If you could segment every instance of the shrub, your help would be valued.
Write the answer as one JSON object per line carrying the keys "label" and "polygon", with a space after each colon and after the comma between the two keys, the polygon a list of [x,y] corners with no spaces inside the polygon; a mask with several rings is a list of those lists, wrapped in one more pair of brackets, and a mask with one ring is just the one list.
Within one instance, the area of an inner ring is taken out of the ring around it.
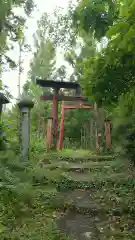
{"label": "shrub", "polygon": [[121,96],[117,107],[115,109],[113,113],[113,136],[112,136],[114,143],[114,149],[115,153],[116,151],[125,156],[131,159],[135,164],[135,89],[134,89],[130,92],[126,93],[126,94]]}

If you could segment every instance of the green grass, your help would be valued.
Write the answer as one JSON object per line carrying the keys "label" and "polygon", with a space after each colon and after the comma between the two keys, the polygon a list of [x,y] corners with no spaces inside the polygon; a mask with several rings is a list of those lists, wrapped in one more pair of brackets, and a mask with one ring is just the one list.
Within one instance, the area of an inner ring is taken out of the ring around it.
{"label": "green grass", "polygon": [[[97,161],[102,161],[107,160],[105,161],[110,161],[114,158],[113,157],[112,155],[107,155],[101,156],[103,155],[97,155],[96,153],[81,149],[79,150],[70,150],[65,149],[67,150],[53,152],[53,151],[46,153],[48,152],[46,152],[41,156],[40,163],[46,163],[46,164],[54,161],[58,162],[59,161],[78,162],[86,162],[88,160]],[[36,156],[36,152],[33,157],[35,159],[39,158]]]}
{"label": "green grass", "polygon": [[[27,239],[36,240],[46,239],[51,240],[59,240],[68,239],[60,233],[56,227],[55,223],[56,215],[55,211],[48,203],[49,199],[53,198],[57,191],[55,187],[50,184],[46,186],[42,184],[44,173],[44,169],[37,167],[38,164],[35,164],[35,162],[31,161],[27,163],[21,163],[18,157],[14,155],[13,151],[9,151],[5,153],[1,152],[0,161],[0,175],[1,173],[0,192],[0,239],[3,240],[9,239],[14,240],[23,240]],[[33,178],[38,176],[39,184],[35,186]],[[48,179],[50,179],[57,176],[50,175],[50,172],[46,172]],[[59,176],[60,172],[56,174]]]}
{"label": "green grass", "polygon": [[[57,230],[56,221],[60,210],[62,211],[66,208],[74,208],[73,211],[81,211],[75,207],[75,203],[71,203],[70,201],[63,200],[65,192],[62,190],[70,191],[75,189],[79,189],[83,191],[89,190],[91,194],[91,198],[94,204],[95,208],[99,214],[95,223],[100,235],[101,240],[115,239],[124,240],[134,239],[135,233],[134,229],[135,207],[135,181],[133,167],[128,161],[120,159],[111,159],[108,161],[106,156],[104,161],[89,161],[86,163],[81,164],[82,168],[86,166],[89,168],[87,172],[81,174],[86,176],[84,182],[77,173],[68,171],[67,167],[72,167],[72,163],[65,164],[65,159],[70,158],[74,163],[77,158],[85,158],[93,156],[90,152],[81,150],[77,151],[66,150],[66,151],[54,153],[42,153],[36,160],[37,155],[31,156],[30,161],[26,163],[20,162],[17,156],[12,151],[8,151],[0,154],[0,191],[0,239],[4,240],[8,239],[15,240],[27,240],[25,239],[36,240],[44,239],[51,240],[63,240],[68,239]],[[48,162],[61,167],[52,169],[49,168]],[[90,202],[91,211],[92,213],[92,205]]]}

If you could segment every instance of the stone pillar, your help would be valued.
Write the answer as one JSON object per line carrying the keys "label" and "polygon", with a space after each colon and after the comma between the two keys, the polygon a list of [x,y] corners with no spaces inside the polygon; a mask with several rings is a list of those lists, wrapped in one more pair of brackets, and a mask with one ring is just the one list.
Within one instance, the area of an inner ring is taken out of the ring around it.
{"label": "stone pillar", "polygon": [[0,101],[0,122],[1,120],[2,108],[2,103]]}
{"label": "stone pillar", "polygon": [[18,104],[18,106],[20,110],[20,141],[21,159],[24,160],[28,160],[29,151],[30,141],[30,109],[34,107],[34,103],[29,99],[27,98],[23,98],[25,99],[20,100]]}

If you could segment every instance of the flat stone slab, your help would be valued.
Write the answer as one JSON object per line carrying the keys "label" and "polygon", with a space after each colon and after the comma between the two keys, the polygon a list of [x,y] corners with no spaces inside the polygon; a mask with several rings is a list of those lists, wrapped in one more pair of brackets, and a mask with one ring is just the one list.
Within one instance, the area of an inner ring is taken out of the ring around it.
{"label": "flat stone slab", "polygon": [[55,159],[61,161],[76,162],[81,162],[79,163],[84,162],[95,161],[93,162],[98,161],[96,162],[100,161],[98,162],[107,161],[105,162],[109,161],[107,162],[114,160],[114,157],[112,156],[102,156],[98,155],[88,156],[81,156],[76,155],[72,156],[66,157],[63,156],[62,158],[62,156],[58,158]]}
{"label": "flat stone slab", "polygon": [[[43,164],[43,166],[44,168],[52,170],[58,168],[62,168],[62,167],[64,163],[62,162],[57,161],[59,162],[52,162],[48,164]],[[66,164],[66,163],[65,162],[65,164]]]}
{"label": "flat stone slab", "polygon": [[52,170],[57,168],[61,168],[67,171],[74,171],[72,172],[76,171],[81,172],[85,171],[85,172],[89,170],[91,168],[90,165],[86,164],[83,164],[79,163],[81,164],[77,163],[79,164],[75,163],[63,162],[64,163],[60,162],[61,163],[57,162],[59,163],[53,163],[44,165],[45,168]]}
{"label": "flat stone slab", "polygon": [[90,201],[91,203],[92,199],[90,191],[78,190],[80,189],[72,191],[71,191],[65,194],[65,200],[68,201],[75,203],[78,207],[80,206],[87,207],[85,206],[90,206]]}
{"label": "flat stone slab", "polygon": [[69,176],[73,181],[78,182],[90,182],[92,177],[90,173],[89,174],[81,173],[83,174],[75,173],[70,173]]}
{"label": "flat stone slab", "polygon": [[54,208],[64,210],[64,211],[71,210],[74,212],[76,212],[84,214],[89,214],[94,217],[95,216],[100,216],[106,214],[108,210],[106,206],[106,205],[101,204],[101,205],[94,201],[92,197],[91,192],[90,190],[77,189],[75,190],[69,191],[65,193],[66,192],[62,192],[56,195],[53,200],[53,204]]}
{"label": "flat stone slab", "polygon": [[101,163],[97,162],[81,163],[77,163],[61,162],[53,162],[49,164],[44,164],[43,166],[48,169],[52,170],[57,168],[61,168],[68,171],[77,171],[82,172],[86,171],[85,172],[90,170],[91,169],[98,168],[96,169],[101,168],[109,168],[111,167],[106,161],[104,162],[99,162]]}
{"label": "flat stone slab", "polygon": [[73,173],[75,172],[71,172],[68,174],[69,178],[70,179],[76,182],[86,182],[90,183],[92,181],[98,181],[98,179],[102,179],[99,181],[103,180],[101,181],[110,181],[108,180],[112,181],[113,180],[114,182],[116,177],[117,179],[118,180],[124,179],[124,174],[122,173],[118,173],[114,174],[116,173],[110,175],[109,173],[109,175],[105,174],[107,175],[102,175],[102,173],[90,173],[92,172],[86,173],[81,173],[81,174],[77,172]]}
{"label": "flat stone slab", "polygon": [[68,212],[65,216],[60,217],[57,221],[58,228],[64,233],[68,236],[74,239],[75,240],[98,240],[98,229],[96,229],[95,225],[94,218],[93,218],[89,215],[85,215],[77,213]]}
{"label": "flat stone slab", "polygon": [[60,196],[59,194],[58,199],[56,196],[56,201],[54,202],[58,205],[57,206],[69,208],[73,208],[78,209],[78,211],[85,210],[93,212],[93,211],[95,207],[93,203],[92,204],[92,199],[90,191],[83,190],[81,189],[76,190],[78,189],[64,193],[60,193]]}
{"label": "flat stone slab", "polygon": [[90,162],[100,162],[104,161],[107,162],[114,161],[115,158],[112,156],[104,156],[96,155],[84,156],[78,153],[76,155],[75,151],[73,155],[68,154],[70,155],[68,156],[69,155],[65,156],[55,154],[47,155],[45,156],[42,162],[46,163],[50,163],[51,161],[60,162],[79,163],[88,162],[92,161]]}
{"label": "flat stone slab", "polygon": [[[133,215],[130,220],[127,217],[127,215],[122,216],[116,215],[118,216],[108,215],[103,214],[98,217],[99,216],[94,216],[94,217],[89,214],[86,215],[69,211],[65,214],[61,213],[59,217],[56,222],[59,229],[59,230],[71,239],[76,240],[100,240],[117,239],[121,240],[126,239],[134,239],[134,222]],[[126,230],[124,227],[126,222]]]}

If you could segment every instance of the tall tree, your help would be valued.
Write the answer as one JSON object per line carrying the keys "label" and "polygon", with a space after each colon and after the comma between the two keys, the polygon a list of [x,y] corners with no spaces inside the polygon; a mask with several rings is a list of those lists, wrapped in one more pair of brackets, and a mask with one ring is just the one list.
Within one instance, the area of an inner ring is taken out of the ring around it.
{"label": "tall tree", "polygon": [[35,81],[35,78],[48,79],[50,78],[55,68],[55,57],[56,55],[55,48],[52,42],[48,39],[46,39],[45,42],[42,40],[37,48],[36,52],[34,54],[34,58],[32,59],[31,66],[31,76],[33,81]]}
{"label": "tall tree", "polygon": [[90,0],[92,1],[86,0],[80,0],[74,12],[73,13],[73,21],[76,28],[85,30],[87,32],[91,31],[92,32],[93,32],[95,37],[98,39],[105,36],[106,32],[113,24],[116,20],[118,18],[118,14],[117,1],[113,0],[104,0],[106,1],[98,0]]}
{"label": "tall tree", "polygon": [[[36,34],[34,34],[35,50],[33,57],[31,61],[30,66],[29,76],[30,80],[26,83],[24,87],[24,91],[28,93],[27,94],[31,96],[36,104],[34,109],[32,112],[32,118],[35,123],[33,124],[35,125],[39,135],[40,135],[41,129],[44,122],[45,125],[45,117],[47,118],[51,113],[50,114],[51,108],[51,103],[47,102],[41,102],[40,99],[40,95],[42,95],[44,91],[35,84],[37,78],[48,80],[49,80],[53,79],[54,71],[55,73],[56,57],[56,47],[52,39],[50,37],[49,39],[48,30],[48,26],[46,26],[46,24],[48,20],[48,17],[45,22],[41,16],[41,18],[38,22],[37,27]],[[46,93],[51,90],[46,89],[45,88],[44,93]],[[43,133],[43,128],[42,131]]]}
{"label": "tall tree", "polygon": [[[11,68],[16,66],[13,60],[13,59],[10,58],[7,53],[10,49],[13,49],[14,45],[13,43],[15,43],[21,38],[24,24],[27,17],[28,16],[30,15],[32,10],[34,6],[33,0],[12,0],[14,1],[8,0],[4,0],[0,1],[0,73],[2,70],[2,65],[6,63],[7,62]],[[23,17],[17,13],[17,9],[18,9],[21,8],[24,10],[24,15]]]}
{"label": "tall tree", "polygon": [[83,79],[83,74],[85,61],[86,63],[88,59],[91,59],[95,57],[97,53],[96,48],[96,41],[90,33],[88,34],[83,31],[82,30],[79,34],[77,39],[76,40],[76,44],[73,45],[71,50],[65,54],[65,58],[68,62],[73,68],[73,72],[70,78],[72,82],[73,81],[77,81],[81,83]]}
{"label": "tall tree", "polygon": [[47,38],[51,40],[55,46],[56,47],[60,47],[65,49],[66,50],[71,47],[71,44],[74,43],[75,39],[75,28],[72,28],[72,15],[73,7],[74,6],[70,5],[68,10],[70,13],[71,14],[65,13],[67,14],[63,13],[63,9],[61,8],[56,8],[52,14],[51,15],[45,12],[41,17],[37,24],[38,26],[37,32],[36,32],[35,36],[37,40],[37,43],[39,40],[39,43],[41,39],[45,39]]}

